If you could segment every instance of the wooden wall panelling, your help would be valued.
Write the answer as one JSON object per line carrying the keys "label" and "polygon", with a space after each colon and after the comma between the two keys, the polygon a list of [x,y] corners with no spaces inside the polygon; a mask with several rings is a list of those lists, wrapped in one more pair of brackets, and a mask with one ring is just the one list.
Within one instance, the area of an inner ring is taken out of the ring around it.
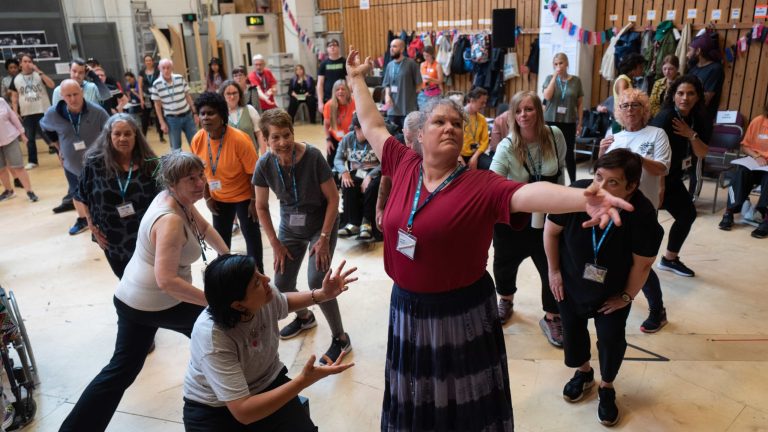
{"label": "wooden wall panelling", "polygon": [[[745,79],[741,94],[741,99],[739,105],[739,111],[743,113],[751,113],[753,100],[758,90],[755,86],[758,76],[758,71],[759,57],[761,52],[762,44],[753,43],[748,47],[747,54],[745,73]],[[754,1],[745,1],[745,6],[749,9],[746,11],[742,11],[743,16],[742,21],[751,22],[754,16]],[[744,30],[744,35],[752,30]]]}

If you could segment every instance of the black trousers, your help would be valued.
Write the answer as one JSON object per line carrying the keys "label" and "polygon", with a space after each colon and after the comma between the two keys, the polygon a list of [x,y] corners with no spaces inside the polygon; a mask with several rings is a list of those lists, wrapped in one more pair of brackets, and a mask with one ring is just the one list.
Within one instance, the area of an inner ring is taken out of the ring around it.
{"label": "black trousers", "polygon": [[350,223],[357,226],[361,225],[363,218],[375,227],[375,208],[377,200],[381,176],[372,179],[368,187],[365,192],[361,191],[361,186],[364,180],[355,176],[354,173],[350,172],[354,183],[353,187],[342,187],[342,197],[346,223]]}
{"label": "black trousers", "polygon": [[666,209],[675,220],[670,230],[667,249],[671,252],[678,253],[687,237],[697,216],[696,210],[691,195],[686,188],[681,178],[673,178],[667,175],[665,178],[665,189],[662,208]]}
{"label": "black trousers", "polygon": [[138,311],[114,297],[114,302],[118,318],[117,323],[117,335],[114,353],[109,363],[91,382],[86,388],[60,428],[60,432],[76,432],[105,431],[125,391],[134,381],[141,370],[158,328],[164,328],[176,331],[190,337],[194,323],[204,307],[187,303],[181,303],[169,309],[154,312]]}
{"label": "black trousers", "polygon": [[520,264],[527,258],[531,258],[539,274],[541,282],[541,292],[542,306],[544,311],[555,314],[559,313],[558,307],[550,288],[548,281],[548,265],[543,243],[543,229],[536,229],[529,226],[520,231],[516,231],[506,224],[496,224],[494,228],[493,241],[494,251],[493,268],[497,291],[499,295],[511,295],[517,292],[516,280]]}
{"label": "black trousers", "polygon": [[260,272],[264,274],[263,257],[263,249],[260,228],[258,220],[254,221],[248,216],[248,208],[250,205],[250,200],[233,203],[228,203],[215,201],[219,214],[213,216],[213,226],[222,238],[227,246],[231,247],[232,227],[236,215],[245,241],[247,250],[247,254],[255,259]]}
{"label": "black trousers", "polygon": [[566,166],[571,185],[576,179],[575,145],[576,131],[576,123],[547,122],[547,125],[558,127],[562,132],[565,138],[567,151],[565,156]]}
{"label": "black trousers", "polygon": [[[492,157],[484,153],[481,153],[478,158],[477,169],[482,170],[489,170],[492,162]],[[465,163],[468,164],[471,157],[463,156],[462,157]]]}
{"label": "black trousers", "polygon": [[[610,314],[604,314],[598,313],[593,317],[597,335],[597,344],[601,377],[604,382],[614,382],[623,360],[627,345],[625,334],[626,323],[631,307],[631,303],[625,307]],[[566,290],[565,300],[558,303],[563,330],[563,347],[566,366],[573,368],[581,366],[591,358],[590,352],[591,344],[588,328],[588,317],[576,312],[581,308],[575,308],[569,302],[569,297]]]}
{"label": "black trousers", "polygon": [[[146,136],[150,123],[153,117],[154,107],[149,107],[141,110],[141,121],[142,133]],[[161,139],[163,138],[163,133],[159,122],[156,118],[154,121],[158,134]],[[146,99],[145,97],[145,107],[146,105]]]}
{"label": "black trousers", "polygon": [[295,119],[296,114],[301,104],[306,104],[308,110],[310,123],[314,124],[316,123],[317,103],[317,99],[312,96],[308,96],[304,101],[300,101],[291,95],[289,105],[288,112],[292,119],[296,120]]}
{"label": "black trousers", "polygon": [[[226,406],[220,407],[213,407],[184,398],[183,419],[186,432],[235,432],[239,431],[278,432],[287,431],[308,432],[317,430],[297,396],[275,412],[264,419],[245,425],[237,421]],[[286,375],[288,369],[284,368],[280,374],[262,393],[272,390],[291,381]]]}
{"label": "black trousers", "polygon": [[734,213],[739,213],[744,202],[747,198],[755,185],[761,185],[761,193],[755,207],[762,212],[765,217],[768,205],[768,173],[763,171],[752,171],[745,167],[737,165],[737,170],[734,176],[733,174],[731,186],[729,187],[728,194],[727,208]]}

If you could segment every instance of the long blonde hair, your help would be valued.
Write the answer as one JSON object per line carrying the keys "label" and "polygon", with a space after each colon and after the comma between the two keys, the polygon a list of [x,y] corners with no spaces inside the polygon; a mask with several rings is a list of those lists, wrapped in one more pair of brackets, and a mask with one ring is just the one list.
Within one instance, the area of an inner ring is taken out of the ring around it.
{"label": "long blonde hair", "polygon": [[[340,120],[341,120],[338,115],[339,101],[336,95],[337,90],[342,86],[346,88],[348,93],[350,93],[350,99],[351,101],[351,92],[344,79],[338,79],[334,84],[332,88],[332,95],[330,101],[330,123],[332,127],[341,127]],[[351,103],[349,101],[346,103]]]}
{"label": "long blonde hair", "polygon": [[526,99],[530,99],[535,108],[536,116],[536,122],[534,126],[539,144],[542,150],[542,159],[556,158],[556,152],[555,143],[551,132],[544,122],[542,103],[536,92],[526,91],[522,91],[514,94],[509,104],[508,117],[511,144],[510,148],[513,153],[521,164],[525,164],[527,157],[527,147],[523,141],[520,127],[515,120],[515,114],[521,103]]}

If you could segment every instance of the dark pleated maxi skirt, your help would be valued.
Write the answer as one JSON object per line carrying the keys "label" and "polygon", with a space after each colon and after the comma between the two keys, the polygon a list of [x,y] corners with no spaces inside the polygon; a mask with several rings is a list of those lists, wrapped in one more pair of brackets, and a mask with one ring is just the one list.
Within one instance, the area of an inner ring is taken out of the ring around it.
{"label": "dark pleated maxi skirt", "polygon": [[514,431],[514,425],[506,352],[501,324],[498,318],[495,292],[492,278],[486,273],[481,279],[467,287],[444,293],[430,294],[412,293],[394,285],[391,298],[385,377],[385,387],[381,425],[381,431]]}

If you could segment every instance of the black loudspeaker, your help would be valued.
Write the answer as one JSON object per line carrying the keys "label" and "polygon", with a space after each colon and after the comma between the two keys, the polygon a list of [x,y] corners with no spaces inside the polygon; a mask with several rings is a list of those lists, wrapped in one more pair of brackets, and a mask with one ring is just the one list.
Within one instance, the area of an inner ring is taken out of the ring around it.
{"label": "black loudspeaker", "polygon": [[516,14],[516,9],[512,8],[510,9],[494,9],[492,12],[492,44],[494,48],[515,48],[515,42]]}

